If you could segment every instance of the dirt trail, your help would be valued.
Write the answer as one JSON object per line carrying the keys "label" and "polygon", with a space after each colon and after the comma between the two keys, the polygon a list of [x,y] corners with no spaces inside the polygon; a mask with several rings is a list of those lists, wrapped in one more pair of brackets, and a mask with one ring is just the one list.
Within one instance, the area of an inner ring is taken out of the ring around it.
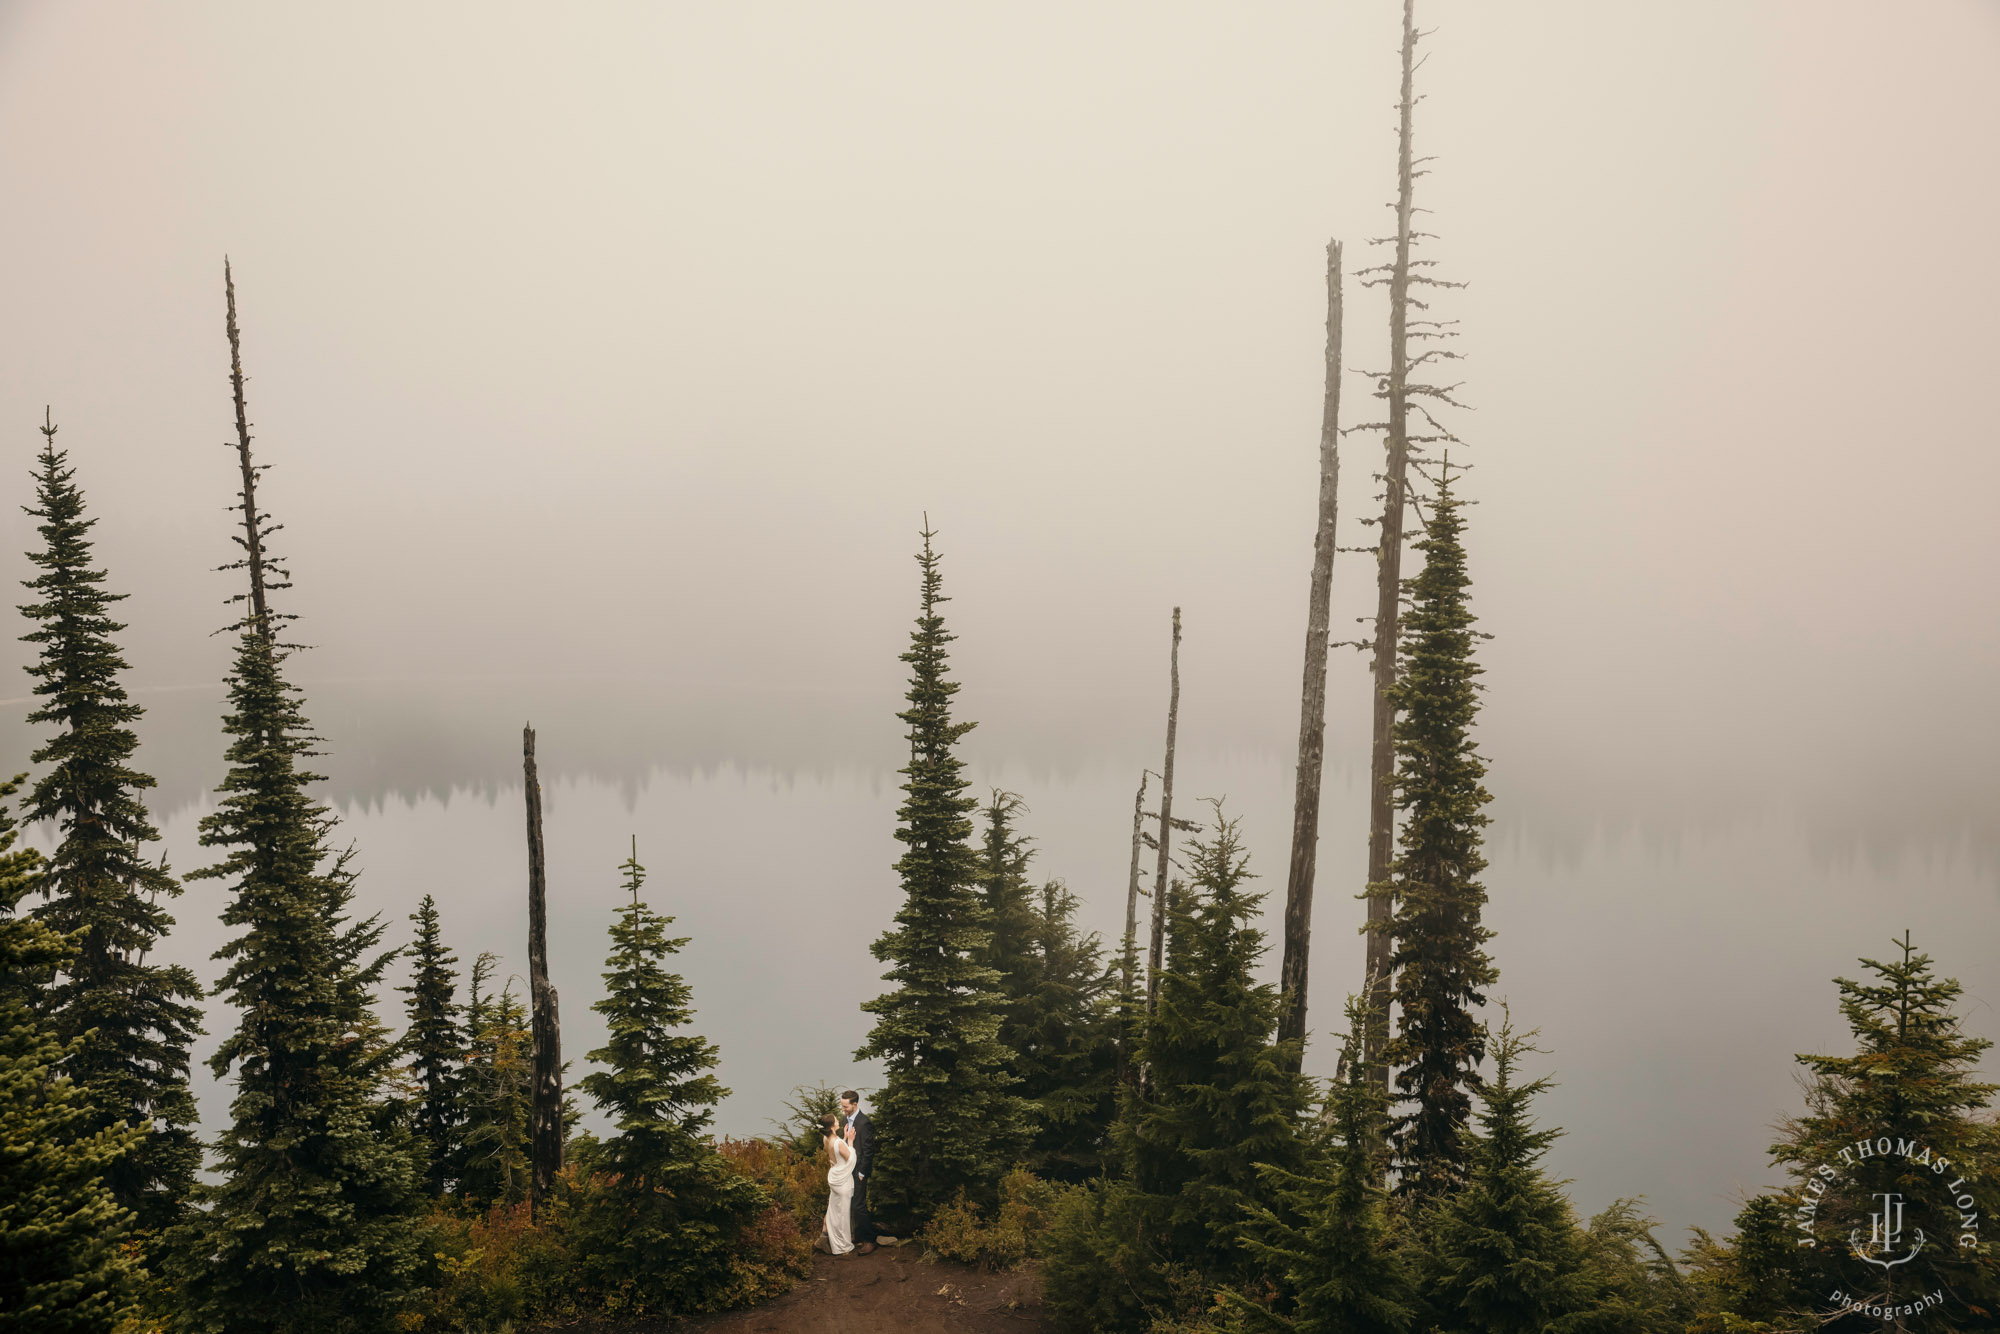
{"label": "dirt trail", "polygon": [[[914,1246],[880,1249],[869,1255],[815,1256],[815,1272],[784,1296],[768,1304],[678,1326],[635,1324],[602,1327],[605,1334],[646,1334],[673,1329],[688,1334],[1050,1334],[1041,1301],[1039,1276],[1033,1267],[992,1275],[950,1262],[924,1263]],[[596,1334],[596,1325],[565,1326],[565,1334]]]}

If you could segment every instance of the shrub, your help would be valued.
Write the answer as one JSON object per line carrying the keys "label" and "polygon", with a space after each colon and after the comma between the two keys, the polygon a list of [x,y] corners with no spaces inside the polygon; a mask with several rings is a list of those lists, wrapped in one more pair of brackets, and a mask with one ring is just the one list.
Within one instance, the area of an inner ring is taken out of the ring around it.
{"label": "shrub", "polygon": [[1045,1238],[1064,1199],[1083,1190],[1041,1180],[1023,1169],[1012,1170],[1001,1180],[999,1208],[989,1224],[980,1208],[961,1192],[920,1230],[917,1238],[925,1244],[927,1261],[942,1258],[976,1264],[987,1270],[1011,1269],[1030,1257],[1042,1254]]}
{"label": "shrub", "polygon": [[732,1237],[727,1258],[697,1274],[664,1275],[679,1280],[672,1303],[662,1305],[656,1282],[611,1280],[587,1262],[593,1249],[602,1252],[606,1225],[622,1211],[610,1175],[595,1169],[587,1147],[565,1173],[539,1224],[532,1221],[527,1203],[497,1203],[482,1214],[463,1214],[441,1204],[430,1217],[432,1269],[427,1293],[402,1324],[414,1334],[482,1334],[593,1314],[677,1314],[729,1309],[767,1300],[788,1290],[811,1266],[811,1238],[801,1231],[792,1197],[809,1186],[796,1153],[766,1141],[724,1141],[716,1147],[732,1173],[764,1187],[777,1201],[755,1211]]}
{"label": "shrub", "polygon": [[433,1285],[405,1323],[411,1330],[484,1332],[535,1320],[558,1318],[576,1314],[573,1258],[568,1247],[560,1204],[545,1212],[545,1221],[539,1226],[531,1221],[528,1203],[495,1203],[484,1215],[464,1216],[439,1206],[428,1219],[432,1239]]}
{"label": "shrub", "polygon": [[762,1187],[772,1203],[744,1228],[733,1264],[734,1305],[752,1304],[781,1294],[812,1269],[813,1244],[822,1226],[828,1192],[824,1169],[790,1145],[761,1139],[739,1140],[724,1138],[715,1146],[733,1170]]}
{"label": "shrub", "polygon": [[1124,1182],[1100,1182],[1068,1191],[1056,1206],[1043,1245],[1043,1292],[1056,1329],[1086,1334],[1147,1330],[1155,1313],[1177,1305],[1164,1280],[1153,1242],[1159,1228],[1146,1199]]}
{"label": "shrub", "polygon": [[737,1172],[761,1185],[776,1205],[787,1212],[809,1245],[820,1234],[829,1194],[825,1165],[816,1136],[809,1149],[800,1149],[790,1142],[761,1139],[739,1140],[724,1138],[716,1146]]}

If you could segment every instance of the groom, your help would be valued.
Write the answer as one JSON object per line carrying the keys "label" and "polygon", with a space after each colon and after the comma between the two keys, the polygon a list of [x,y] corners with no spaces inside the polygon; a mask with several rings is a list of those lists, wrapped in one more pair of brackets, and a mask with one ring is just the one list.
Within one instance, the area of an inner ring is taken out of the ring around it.
{"label": "groom", "polygon": [[877,1234],[868,1210],[867,1197],[869,1179],[872,1175],[874,1150],[872,1122],[865,1112],[860,1110],[860,1095],[852,1089],[840,1093],[841,1112],[848,1118],[851,1144],[855,1155],[853,1190],[850,1211],[852,1237],[857,1254],[867,1254],[876,1249]]}

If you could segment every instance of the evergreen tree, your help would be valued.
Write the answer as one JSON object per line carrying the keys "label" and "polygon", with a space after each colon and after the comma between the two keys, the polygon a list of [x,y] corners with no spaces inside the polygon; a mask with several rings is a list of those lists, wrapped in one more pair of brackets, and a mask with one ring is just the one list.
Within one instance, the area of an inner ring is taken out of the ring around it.
{"label": "evergreen tree", "polygon": [[1011,1050],[1019,1052],[1015,1039],[1022,999],[1036,986],[1035,932],[1036,928],[1035,893],[1027,872],[1033,855],[1030,839],[1020,832],[1017,818],[1027,810],[1018,794],[994,789],[983,812],[985,828],[980,854],[980,881],[983,892],[988,938],[977,959],[996,974],[996,987],[1004,1001],[999,1040]]}
{"label": "evergreen tree", "polygon": [[637,1312],[680,1313],[712,1310],[727,1302],[731,1262],[745,1225],[770,1203],[759,1186],[730,1168],[707,1136],[715,1105],[726,1093],[712,1072],[720,1056],[714,1044],[686,1030],[693,1017],[691,989],[681,976],[666,970],[665,961],[689,942],[665,933],[673,919],[653,912],[640,896],[646,872],[636,860],[636,840],[632,856],[622,865],[630,898],[610,932],[613,944],[604,975],[608,993],[591,1007],[607,1019],[609,1041],[588,1057],[602,1067],[583,1078],[582,1087],[612,1119],[616,1133],[601,1145],[594,1164],[607,1174],[583,1224],[585,1266],[604,1290],[618,1292],[622,1307]]}
{"label": "evergreen tree", "polygon": [[292,618],[269,607],[268,593],[290,584],[266,546],[276,528],[255,501],[261,469],[252,460],[232,277],[224,266],[239,470],[244,560],[229,567],[250,573],[238,635],[224,726],[231,739],[218,807],[199,824],[201,845],[222,850],[222,861],[192,874],[231,885],[222,921],[240,932],[214,956],[227,962],[217,988],[242,1014],[209,1062],[218,1079],[236,1072],[230,1123],[214,1145],[221,1182],[198,1193],[207,1202],[172,1233],[180,1329],[210,1333],[372,1331],[390,1328],[411,1296],[422,1253],[417,1155],[404,1119],[382,1093],[398,1050],[372,1011],[373,995],[394,952],[379,953],[380,918],[353,920],[351,853],[331,853],[332,813],[308,794],[313,738],[274,628]]}
{"label": "evergreen tree", "polygon": [[416,1221],[420,1203],[413,1146],[386,1115],[380,1089],[394,1053],[368,1003],[389,956],[367,957],[381,935],[378,920],[349,921],[352,881],[345,859],[328,856],[329,813],[305,791],[319,776],[301,768],[312,739],[274,647],[253,625],[241,632],[225,726],[233,737],[219,808],[200,822],[202,844],[227,850],[222,861],[194,875],[233,881],[233,894],[221,920],[241,932],[215,956],[228,962],[219,986],[243,1015],[210,1062],[217,1077],[237,1074],[230,1124],[215,1145],[223,1182],[203,1192],[211,1205],[182,1229],[182,1325],[191,1330],[357,1331],[387,1328],[410,1294],[422,1251]]}
{"label": "evergreen tree", "polygon": [[951,703],[959,685],[947,676],[949,634],[944,627],[939,560],[926,527],[920,556],[921,605],[909,648],[901,657],[911,668],[907,710],[900,713],[911,747],[897,834],[907,849],[896,865],[905,896],[894,925],[872,947],[894,989],[862,1006],[878,1019],[856,1059],[880,1059],[886,1066],[886,1084],[876,1103],[877,1159],[869,1196],[876,1214],[921,1218],[963,1189],[986,1201],[1023,1146],[1029,1108],[1010,1092],[1010,1053],[997,1037],[1005,1008],[995,971],[979,960],[992,945],[979,858],[969,845],[975,801],[969,798],[955,744],[974,724],[952,720]]}
{"label": "evergreen tree", "polygon": [[1399,715],[1393,732],[1398,755],[1394,797],[1403,814],[1398,852],[1387,884],[1373,887],[1393,901],[1390,929],[1398,1031],[1387,1050],[1404,1110],[1392,1122],[1401,1191],[1434,1200],[1464,1181],[1470,1155],[1464,1137],[1485,1048],[1485,1031],[1473,1012],[1498,976],[1484,948],[1493,933],[1481,925],[1484,809],[1490,799],[1481,782],[1485,769],[1470,736],[1478,709],[1478,677],[1460,508],[1446,467],[1420,549],[1425,555],[1424,569],[1406,585],[1411,604],[1403,623],[1398,674],[1389,692]]}
{"label": "evergreen tree", "polygon": [[1047,1180],[1082,1181],[1101,1174],[1110,1163],[1109,1131],[1117,1110],[1117,1040],[1119,1015],[1116,973],[1106,965],[1100,937],[1081,933],[1074,922],[1079,901],[1060,880],[1044,883],[1030,915],[1029,985],[1015,1001],[1009,1045],[1014,1052],[1019,1094],[1034,1107],[1034,1135],[1024,1165]]}
{"label": "evergreen tree", "polygon": [[160,839],[140,796],[155,780],[130,766],[137,742],[131,726],[144,711],[130,700],[119,678],[127,666],[114,639],[125,627],[108,613],[123,596],[104,589],[105,572],[95,564],[84,496],[49,423],[35,476],[40,548],[27,554],[40,573],[24,583],[36,600],[20,609],[37,627],[21,638],[38,647],[38,661],[28,668],[39,703],[26,719],[57,729],[31,757],[47,768],[26,802],[26,818],[53,822],[59,839],[39,888],[47,898],[34,915],[61,936],[77,938],[77,948],[44,995],[41,1005],[62,1045],[83,1135],[129,1123],[142,1133],[134,1150],[109,1164],[105,1179],[114,1196],[149,1234],[176,1220],[191,1191],[201,1154],[192,1129],[198,1115],[188,1084],[191,1041],[200,1033],[199,983],[187,968],[147,962],[147,956],[173,924],[160,902],[179,894],[180,886],[163,864],[146,860],[140,850]]}
{"label": "evergreen tree", "polygon": [[1275,1042],[1278,993],[1251,978],[1266,945],[1254,922],[1263,896],[1243,891],[1248,871],[1236,824],[1218,813],[1212,837],[1192,843],[1187,852],[1192,886],[1176,880],[1168,888],[1158,1006],[1140,1034],[1137,1057],[1151,1068],[1148,1082],[1124,1086],[1120,1118],[1112,1133],[1124,1171],[1072,1194],[1058,1214],[1045,1245],[1045,1289],[1050,1310],[1060,1329],[1101,1332],[1180,1328],[1176,1321],[1197,1321],[1217,1289],[1254,1280],[1254,1262],[1244,1246],[1255,1208],[1272,1203],[1276,1181],[1305,1170],[1307,1082],[1293,1071],[1295,1043]]}
{"label": "evergreen tree", "polygon": [[1591,1220],[1582,1233],[1584,1282],[1591,1299],[1587,1311],[1568,1323],[1571,1330],[1601,1330],[1608,1334],[1685,1334],[1697,1310],[1692,1288],[1652,1233],[1657,1223],[1641,1214],[1639,1199],[1618,1199]]}
{"label": "evergreen tree", "polygon": [[475,1202],[515,1204],[527,1199],[530,1178],[527,1152],[532,1072],[531,1037],[525,1005],[514,995],[511,979],[495,997],[486,990],[497,957],[485,951],[476,958],[469,979],[466,1021],[468,1052],[463,1093],[465,1120],[463,1129],[464,1165],[460,1193]]}
{"label": "evergreen tree", "polygon": [[82,1045],[76,1038],[64,1044],[50,1023],[36,1013],[46,979],[53,971],[73,967],[80,930],[63,936],[35,919],[17,914],[21,901],[37,880],[41,857],[31,849],[15,849],[18,831],[4,801],[17,791],[24,775],[0,786],[0,1331],[105,1334],[130,1310],[135,1278],[122,1244],[132,1219],[103,1182],[122,1158],[138,1148],[139,1131],[122,1125],[96,1126],[95,1107],[63,1070]]}
{"label": "evergreen tree", "polygon": [[1074,923],[1077,899],[1060,881],[1050,880],[1037,890],[1030,881],[1031,841],[1019,831],[1018,818],[1027,809],[1017,794],[994,789],[985,810],[980,874],[990,937],[978,960],[993,970],[1003,1007],[998,1039],[1011,1055],[1012,1090],[1030,1109],[1025,1165],[1041,1177],[1081,1181],[1104,1169],[1108,1129],[1115,1114],[1116,1015],[1112,975],[1103,965],[1100,938],[1080,935]]}
{"label": "evergreen tree", "polygon": [[1547,1077],[1519,1085],[1515,1077],[1523,1056],[1540,1050],[1530,1045],[1534,1033],[1518,1034],[1505,1021],[1493,1045],[1494,1077],[1480,1089],[1482,1133],[1471,1144],[1471,1169],[1464,1186],[1438,1204],[1431,1228],[1427,1292],[1444,1328],[1475,1334],[1541,1334],[1550,1329],[1600,1328],[1584,1320],[1593,1312],[1593,1293],[1586,1274],[1583,1240],[1560,1186],[1545,1175],[1540,1162],[1560,1131],[1536,1129],[1530,1114],[1531,1101],[1551,1086]]}
{"label": "evergreen tree", "polygon": [[399,989],[405,996],[409,1025],[406,1044],[419,1088],[414,1117],[416,1133],[428,1150],[428,1183],[432,1196],[443,1196],[462,1168],[463,1091],[466,1048],[455,991],[457,957],[444,945],[434,896],[426,894],[410,919],[417,927],[410,984]]}
{"label": "evergreen tree", "polygon": [[1702,1228],[1693,1229],[1694,1240],[1682,1257],[1699,1314],[1688,1326],[1688,1334],[1767,1334],[1787,1312],[1803,1311],[1832,1288],[1823,1285],[1823,1276],[1803,1270],[1789,1205],[1772,1194],[1751,1197],[1734,1218],[1735,1234],[1719,1241]]}
{"label": "evergreen tree", "polygon": [[1420,1309],[1407,1254],[1392,1230],[1386,1191],[1380,1185],[1380,1152],[1386,1126],[1385,1095],[1365,1070],[1366,1010],[1351,996],[1347,1005],[1349,1033],[1327,1101],[1326,1116],[1332,1143],[1304,1175],[1265,1168],[1274,1202],[1254,1207],[1246,1244],[1264,1282],[1275,1290],[1267,1300],[1251,1300],[1238,1290],[1227,1293],[1226,1300],[1247,1327],[1310,1334],[1400,1334],[1412,1328]]}
{"label": "evergreen tree", "polygon": [[[2000,1173],[2000,1133],[1989,1112],[1997,1086],[1978,1078],[1979,1060],[1993,1043],[1967,1034],[1956,1011],[1963,990],[1956,980],[1937,977],[1931,957],[1916,950],[1907,935],[1897,943],[1899,958],[1860,961],[1872,976],[1863,980],[1837,979],[1841,1009],[1856,1042],[1853,1055],[1800,1055],[1814,1082],[1806,1113],[1790,1121],[1771,1153],[1793,1180],[1785,1202],[1791,1245],[1772,1245],[1749,1227],[1738,1236],[1740,1265],[1754,1274],[1761,1248],[1770,1287],[1792,1290],[1791,1314],[1839,1331],[1879,1327],[1881,1320],[1861,1315],[1834,1316],[1825,1296],[1837,1289],[1884,1306],[1912,1302],[1941,1288],[1949,1297],[1944,1307],[1924,1313],[1924,1328],[1988,1331],[2000,1324],[2000,1261],[1990,1245],[1966,1244],[1962,1236],[1978,1240],[1981,1196]],[[1867,1230],[1875,1199],[1886,1193],[1902,1197],[1910,1227],[1923,1229],[1929,1240],[1911,1260],[1882,1268],[1862,1266],[1848,1252],[1850,1230]]]}
{"label": "evergreen tree", "polygon": [[1218,811],[1212,835],[1189,847],[1191,887],[1175,882],[1168,895],[1168,949],[1156,1015],[1142,1038],[1141,1055],[1151,1074],[1145,1091],[1133,1095],[1120,1132],[1134,1188],[1159,1202],[1165,1258],[1218,1282],[1235,1280],[1245,1269],[1242,1239],[1247,1209],[1265,1199],[1264,1168],[1296,1172],[1304,1165],[1302,1122],[1310,1091],[1288,1044],[1273,1042],[1279,999],[1273,987],[1252,980],[1266,946],[1262,931],[1252,925],[1264,896],[1244,890],[1250,874],[1237,823]]}

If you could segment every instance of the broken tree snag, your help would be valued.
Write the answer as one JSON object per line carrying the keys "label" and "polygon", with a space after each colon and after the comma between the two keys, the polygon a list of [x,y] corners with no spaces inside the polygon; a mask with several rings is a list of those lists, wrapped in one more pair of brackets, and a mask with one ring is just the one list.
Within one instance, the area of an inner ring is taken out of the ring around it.
{"label": "broken tree snag", "polygon": [[535,732],[524,726],[524,779],[529,870],[529,966],[532,1007],[532,1051],[533,1079],[530,1120],[531,1212],[538,1215],[546,1199],[553,1193],[563,1162],[561,1063],[557,992],[550,981],[547,964],[546,885],[541,796],[535,754]]}
{"label": "broken tree snag", "polygon": [[1144,813],[1143,802],[1150,770],[1143,770],[1135,801],[1124,933],[1122,938],[1120,999],[1122,1008],[1117,1053],[1117,1078],[1122,1085],[1129,1068],[1130,1026],[1130,1008],[1134,995],[1136,964],[1136,932]]}
{"label": "broken tree snag", "polygon": [[226,332],[230,350],[230,372],[242,489],[240,495],[245,534],[235,540],[245,549],[250,581],[250,625],[266,642],[272,638],[267,598],[263,531],[256,503],[255,488],[258,469],[253,465],[240,348],[240,337],[231,264],[225,256]]}
{"label": "broken tree snag", "polygon": [[1330,584],[1334,561],[1337,506],[1339,409],[1342,353],[1342,253],[1339,241],[1331,240],[1327,249],[1327,301],[1325,385],[1319,451],[1319,495],[1305,647],[1295,793],[1294,825],[1287,885],[1278,1040],[1300,1043],[1289,1064],[1295,1073],[1301,1065],[1306,1031],[1308,963],[1325,738],[1325,702],[1330,613]]}
{"label": "broken tree snag", "polygon": [[1371,1077],[1387,1088],[1390,1071],[1380,1058],[1389,1036],[1388,1003],[1392,998],[1389,922],[1394,908],[1387,894],[1394,839],[1393,778],[1395,708],[1390,691],[1396,680],[1409,443],[1408,420],[1408,319],[1410,306],[1413,174],[1412,138],[1414,50],[1418,36],[1414,23],[1414,0],[1404,0],[1399,113],[1397,223],[1393,259],[1389,268],[1390,364],[1384,391],[1388,406],[1384,504],[1378,532],[1378,604],[1374,624],[1372,737],[1369,800],[1365,983],[1378,1002],[1368,1010],[1364,1055]]}
{"label": "broken tree snag", "polygon": [[1163,768],[1157,867],[1153,893],[1146,1013],[1150,1020],[1157,1008],[1163,955],[1170,868],[1171,814],[1179,689],[1178,650],[1181,639],[1181,609],[1173,608],[1170,662],[1170,696]]}

